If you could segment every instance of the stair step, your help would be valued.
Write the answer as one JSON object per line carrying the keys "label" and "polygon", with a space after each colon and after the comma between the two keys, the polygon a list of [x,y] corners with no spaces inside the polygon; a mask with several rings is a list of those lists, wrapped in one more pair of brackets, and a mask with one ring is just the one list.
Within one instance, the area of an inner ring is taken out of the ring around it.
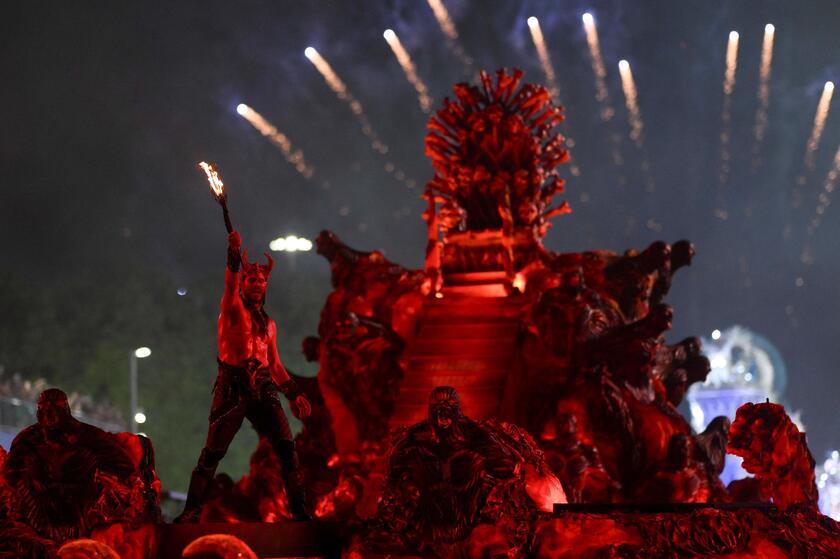
{"label": "stair step", "polygon": [[444,285],[486,283],[501,283],[507,280],[507,275],[505,271],[501,270],[499,271],[469,272],[461,273],[444,273]]}
{"label": "stair step", "polygon": [[470,303],[455,303],[447,305],[427,305],[424,309],[423,314],[423,318],[427,320],[431,318],[445,317],[449,318],[460,317],[493,318],[518,318],[522,313],[523,308],[521,304],[478,304],[471,298]]}
{"label": "stair step", "polygon": [[446,285],[445,280],[444,281],[445,286],[441,291],[445,298],[447,295],[464,295],[476,297],[497,298],[507,297],[507,291],[504,283],[489,283],[458,285]]}
{"label": "stair step", "polygon": [[489,322],[465,322],[430,323],[426,322],[421,324],[420,330],[417,335],[416,340],[465,339],[514,338],[518,331],[518,322],[503,321]]}
{"label": "stair step", "polygon": [[486,370],[505,369],[510,359],[510,354],[501,357],[497,356],[459,355],[450,356],[443,358],[432,356],[413,355],[408,358],[408,371],[424,372],[455,371],[474,373],[480,373]]}
{"label": "stair step", "polygon": [[410,346],[407,357],[430,357],[435,356],[446,357],[455,355],[504,356],[510,356],[514,349],[514,336],[509,336],[490,338],[461,339],[457,338],[439,339],[428,339],[419,335]]}

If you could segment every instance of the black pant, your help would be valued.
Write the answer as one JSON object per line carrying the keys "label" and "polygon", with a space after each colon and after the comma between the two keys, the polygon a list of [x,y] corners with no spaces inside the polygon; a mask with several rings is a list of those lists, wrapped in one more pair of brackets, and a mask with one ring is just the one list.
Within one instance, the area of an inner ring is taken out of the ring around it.
{"label": "black pant", "polygon": [[[282,464],[285,486],[293,516],[305,515],[305,499],[301,474],[292,436],[280,399],[280,392],[268,369],[249,370],[242,367],[235,367],[219,361],[218,377],[213,390],[214,395],[210,413],[208,435],[197,465],[192,474],[184,515],[198,514],[206,498],[206,491],[216,469],[246,417],[259,434],[268,440]],[[251,382],[252,374],[254,379],[253,386]]]}

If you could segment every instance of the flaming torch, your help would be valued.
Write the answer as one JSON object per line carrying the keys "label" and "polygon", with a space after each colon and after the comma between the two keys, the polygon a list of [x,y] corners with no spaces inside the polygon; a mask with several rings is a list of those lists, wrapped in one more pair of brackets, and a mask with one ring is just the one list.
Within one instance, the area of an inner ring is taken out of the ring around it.
{"label": "flaming torch", "polygon": [[220,205],[222,209],[225,224],[228,234],[234,231],[232,226],[226,201],[227,198],[223,183],[217,169],[213,164],[202,161],[197,164],[205,173],[214,198]]}

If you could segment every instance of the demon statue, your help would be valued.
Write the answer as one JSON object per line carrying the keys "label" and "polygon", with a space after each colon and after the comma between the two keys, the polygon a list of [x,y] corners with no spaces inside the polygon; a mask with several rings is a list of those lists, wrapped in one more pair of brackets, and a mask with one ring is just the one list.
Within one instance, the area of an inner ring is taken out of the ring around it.
{"label": "demon statue", "polygon": [[37,423],[25,429],[15,437],[2,470],[5,522],[0,515],[0,557],[47,556],[49,550],[69,540],[90,536],[120,550],[122,557],[147,557],[153,548],[154,534],[153,523],[159,520],[159,484],[154,467],[154,456],[149,439],[129,433],[112,434],[72,418],[66,393],[52,387],[41,393],[37,405]]}
{"label": "demon statue", "polygon": [[800,432],[781,405],[767,402],[758,404],[745,404],[739,408],[730,430],[729,452],[743,458],[743,468],[754,476],[758,485],[759,497],[763,500],[772,499],[779,508],[784,509],[796,505],[817,509],[818,494],[815,479],[815,462],[807,446],[804,433]]}
{"label": "demon statue", "polygon": [[242,239],[235,230],[228,237],[228,257],[218,330],[218,372],[210,414],[207,440],[192,475],[185,508],[178,522],[194,522],[198,520],[217,466],[246,417],[269,443],[282,464],[282,474],[292,516],[296,520],[308,520],[304,485],[292,435],[280,401],[281,392],[289,399],[293,413],[300,418],[310,415],[310,405],[286,372],[279,358],[276,341],[276,325],[263,308],[267,283],[273,262],[266,253],[268,264],[247,263],[247,253],[240,253]]}
{"label": "demon statue", "polygon": [[389,460],[389,470],[384,492],[376,519],[381,528],[380,539],[388,539],[410,549],[422,551],[429,546],[454,543],[467,537],[478,524],[511,524],[505,535],[513,551],[520,549],[528,538],[527,524],[541,511],[551,511],[552,504],[566,502],[562,487],[543,459],[543,455],[529,435],[514,425],[495,421],[477,422],[463,415],[458,394],[454,388],[441,385],[429,394],[428,419],[396,432]]}

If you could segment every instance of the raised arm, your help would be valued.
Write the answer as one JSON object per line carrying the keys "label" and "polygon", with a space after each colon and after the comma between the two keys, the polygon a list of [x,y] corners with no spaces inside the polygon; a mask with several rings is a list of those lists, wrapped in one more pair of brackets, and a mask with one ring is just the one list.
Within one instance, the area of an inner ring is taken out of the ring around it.
{"label": "raised arm", "polygon": [[240,251],[241,247],[241,237],[237,231],[232,231],[228,237],[228,250],[227,265],[225,275],[225,283],[222,301],[222,310],[229,309],[232,301],[238,296],[239,288],[239,271],[241,263]]}

